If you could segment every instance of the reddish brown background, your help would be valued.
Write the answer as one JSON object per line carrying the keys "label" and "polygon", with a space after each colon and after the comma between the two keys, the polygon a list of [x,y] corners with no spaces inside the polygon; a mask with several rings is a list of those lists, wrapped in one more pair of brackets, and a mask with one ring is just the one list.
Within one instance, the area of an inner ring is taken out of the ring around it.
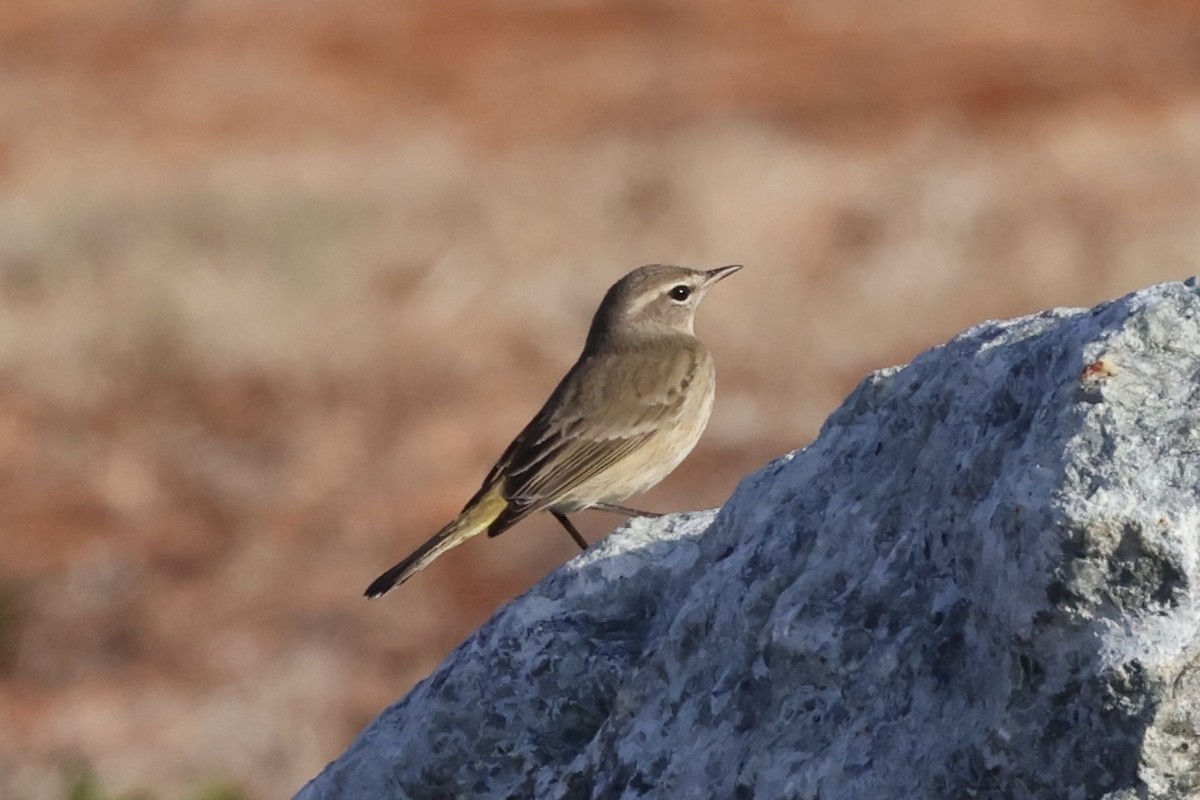
{"label": "reddish brown background", "polygon": [[[722,379],[713,423],[693,458],[641,504],[661,510],[719,505],[745,473],[812,439],[824,417],[866,371],[902,361],[974,323],[1057,305],[1084,305],[1196,271],[1200,258],[1200,4],[1181,0],[986,4],[945,0],[733,3],[252,0],[9,0],[0,10],[0,798],[62,798],[81,767],[108,793],[265,798],[290,795],[494,610],[574,554],[551,520],[530,522],[498,540],[470,542],[382,601],[364,602],[361,588],[453,514],[576,354],[594,305],[609,282],[640,262],[748,265],[705,303],[697,328],[714,349]],[[594,540],[616,521],[595,513],[579,519]]]}

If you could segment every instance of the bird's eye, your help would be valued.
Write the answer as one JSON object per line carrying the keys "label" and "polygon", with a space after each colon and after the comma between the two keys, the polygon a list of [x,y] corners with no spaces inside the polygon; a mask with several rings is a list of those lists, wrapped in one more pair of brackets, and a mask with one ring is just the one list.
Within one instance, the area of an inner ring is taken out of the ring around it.
{"label": "bird's eye", "polygon": [[680,302],[686,301],[690,295],[692,290],[689,286],[680,284],[673,287],[668,293],[671,299]]}

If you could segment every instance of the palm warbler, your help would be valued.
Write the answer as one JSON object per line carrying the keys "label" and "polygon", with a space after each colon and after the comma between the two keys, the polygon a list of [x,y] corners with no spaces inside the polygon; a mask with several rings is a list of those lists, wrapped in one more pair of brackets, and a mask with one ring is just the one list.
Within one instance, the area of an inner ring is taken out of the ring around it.
{"label": "palm warbler", "polygon": [[737,264],[704,271],[665,265],[648,265],[630,272],[610,288],[595,314],[581,356],[557,386],[541,410],[509,446],[459,515],[418,549],[372,582],[364,594],[374,599],[403,582],[441,554],[483,531],[494,538],[533,512],[548,509],[582,549],[588,546],[566,515],[589,507],[631,515],[650,515],[617,504],[656,485],[676,467],[695,446],[708,421],[713,403],[715,375],[711,354],[694,335],[693,324],[698,305],[710,287],[742,267]]}

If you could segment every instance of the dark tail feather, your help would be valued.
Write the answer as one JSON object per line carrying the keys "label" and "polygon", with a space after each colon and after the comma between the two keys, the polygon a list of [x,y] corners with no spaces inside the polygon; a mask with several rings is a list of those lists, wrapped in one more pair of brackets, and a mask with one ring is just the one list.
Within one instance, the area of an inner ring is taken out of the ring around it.
{"label": "dark tail feather", "polygon": [[432,549],[443,542],[443,534],[439,534],[409,556],[389,569],[374,580],[365,591],[364,596],[373,599],[381,596],[391,589],[405,581],[432,559],[428,556]]}
{"label": "dark tail feather", "polygon": [[443,553],[486,529],[506,507],[507,503],[498,487],[484,495],[452,522],[432,537],[413,553],[375,579],[364,593],[367,598],[376,598],[404,582]]}

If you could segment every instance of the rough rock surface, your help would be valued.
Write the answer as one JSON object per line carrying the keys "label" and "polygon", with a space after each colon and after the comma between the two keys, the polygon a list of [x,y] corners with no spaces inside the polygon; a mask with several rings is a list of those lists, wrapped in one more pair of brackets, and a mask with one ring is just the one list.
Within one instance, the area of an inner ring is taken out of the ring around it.
{"label": "rough rock surface", "polygon": [[1200,286],[1194,281],[1151,288],[1093,310],[1057,310],[1017,320],[982,325],[898,368],[871,374],[829,419],[816,442],[749,477],[721,511],[632,522],[500,611],[406,698],[385,711],[337,761],[300,792],[299,798],[822,798],[1182,798],[1200,793],[1200,615]]}

